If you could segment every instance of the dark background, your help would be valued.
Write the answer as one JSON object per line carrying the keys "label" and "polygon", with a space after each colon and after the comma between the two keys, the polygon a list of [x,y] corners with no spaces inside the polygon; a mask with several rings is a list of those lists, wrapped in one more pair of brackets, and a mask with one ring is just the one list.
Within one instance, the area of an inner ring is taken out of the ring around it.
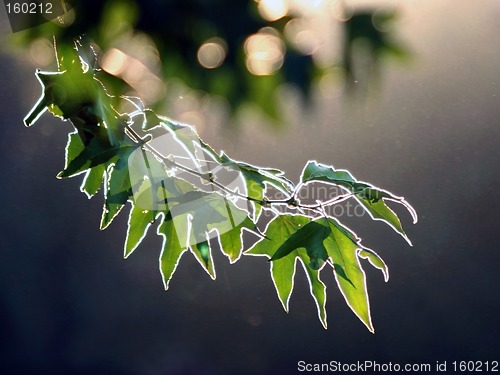
{"label": "dark background", "polygon": [[[386,65],[381,86],[364,101],[349,101],[342,95],[317,94],[312,111],[301,110],[291,101],[287,124],[279,132],[252,120],[236,132],[209,120],[201,135],[217,149],[225,149],[234,159],[283,169],[295,181],[309,158],[350,170],[356,176],[407,198],[419,213],[419,223],[413,227],[405,212],[400,211],[414,248],[381,223],[364,218],[341,218],[354,228],[366,244],[380,253],[390,267],[390,283],[384,283],[381,274],[367,266],[368,285],[376,333],[371,335],[346,306],[331,277],[322,276],[328,287],[328,331],[321,327],[302,272],[298,272],[289,315],[282,310],[269,275],[267,262],[262,258],[246,257],[229,266],[221,254],[215,254],[217,280],[212,282],[191,256],[184,256],[167,292],[163,291],[157,260],[161,241],[152,233],[127,261],[121,257],[127,218],[122,214],[105,232],[98,231],[102,197],[89,200],[79,191],[80,179],[59,181],[54,177],[63,166],[64,148],[69,125],[47,115],[32,129],[25,129],[21,120],[40,94],[33,67],[19,56],[3,53],[0,58],[0,156],[2,161],[0,235],[0,369],[2,373],[239,374],[294,373],[300,360],[313,363],[375,360],[380,363],[433,363],[456,360],[499,360],[500,260],[497,230],[499,223],[500,101],[500,7],[496,1],[465,2],[434,0],[413,5],[411,16],[399,26],[400,35],[414,52],[410,66]],[[2,7],[0,21],[2,36],[11,33]]]}

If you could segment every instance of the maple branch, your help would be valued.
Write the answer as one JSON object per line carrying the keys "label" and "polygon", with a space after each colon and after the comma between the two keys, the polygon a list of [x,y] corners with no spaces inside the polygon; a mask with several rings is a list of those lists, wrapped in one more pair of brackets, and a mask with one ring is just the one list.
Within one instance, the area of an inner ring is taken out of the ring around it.
{"label": "maple branch", "polygon": [[132,141],[136,142],[149,151],[164,163],[167,168],[176,168],[195,176],[213,185],[231,196],[254,202],[263,207],[267,207],[275,205],[284,205],[302,212],[305,210],[311,210],[325,217],[324,207],[339,203],[353,196],[352,193],[337,196],[325,202],[319,201],[314,205],[310,205],[301,203],[297,196],[300,190],[304,187],[304,183],[299,183],[294,189],[290,197],[286,199],[270,200],[265,197],[261,199],[251,197],[232,190],[214,179],[213,172],[203,173],[192,169],[176,162],[162,155],[153,147],[148,144],[152,137],[141,137],[129,124],[125,128],[126,133]]}

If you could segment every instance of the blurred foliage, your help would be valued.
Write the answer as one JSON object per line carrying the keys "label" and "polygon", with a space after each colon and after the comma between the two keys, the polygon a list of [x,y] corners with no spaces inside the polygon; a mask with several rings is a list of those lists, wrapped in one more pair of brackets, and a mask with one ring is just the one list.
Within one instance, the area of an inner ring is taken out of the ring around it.
{"label": "blurred foliage", "polygon": [[[343,63],[347,78],[345,82],[349,85],[357,83],[362,79],[366,82],[370,80],[370,76],[376,79],[379,75],[379,68],[380,58],[385,54],[389,54],[398,58],[407,58],[407,52],[404,47],[393,40],[392,33],[387,32],[391,29],[391,24],[396,17],[395,11],[386,9],[371,11],[363,11],[353,14],[345,23],[345,37]],[[356,70],[356,49],[361,49],[362,56],[358,59],[363,65]]]}
{"label": "blurred foliage", "polygon": [[[245,103],[255,103],[270,119],[279,120],[276,89],[284,83],[293,84],[308,98],[313,84],[330,71],[341,72],[347,89],[352,82],[371,82],[381,55],[388,51],[403,55],[405,50],[393,42],[390,25],[396,14],[390,11],[349,9],[336,1],[303,2],[306,7],[324,3],[328,22],[340,25],[335,43],[342,46],[339,56],[318,62],[316,45],[302,48],[293,41],[286,29],[291,22],[309,19],[310,24],[315,24],[314,14],[293,7],[293,1],[216,0],[150,1],[129,0],[85,1],[67,0],[66,5],[69,12],[53,21],[14,34],[15,43],[32,49],[35,42],[38,49],[34,49],[35,61],[43,60],[40,45],[48,46],[54,37],[60,45],[72,46],[75,39],[84,36],[93,43],[104,71],[101,78],[116,95],[134,94],[142,98],[149,107],[158,108],[164,102],[171,83],[181,82],[196,92],[205,92],[225,98],[229,104],[233,115]],[[258,48],[254,54],[259,72],[251,68],[251,48]],[[201,48],[205,44],[209,67],[200,60]],[[248,38],[253,35],[262,35],[256,47],[250,45]],[[309,34],[309,43],[317,43],[321,36],[317,32]],[[276,14],[270,16],[261,9],[267,5]],[[366,52],[359,54],[361,64],[356,63],[358,46]],[[276,10],[272,7],[280,4],[286,8]],[[338,17],[333,14],[333,5],[336,5]],[[113,79],[113,74],[122,79]],[[125,88],[123,80],[130,86]]]}

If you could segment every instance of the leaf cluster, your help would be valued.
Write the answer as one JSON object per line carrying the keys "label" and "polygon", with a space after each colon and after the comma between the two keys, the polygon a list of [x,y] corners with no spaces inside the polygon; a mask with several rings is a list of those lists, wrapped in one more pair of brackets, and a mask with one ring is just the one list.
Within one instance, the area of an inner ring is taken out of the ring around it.
{"label": "leaf cluster", "polygon": [[[191,126],[176,123],[136,103],[134,112],[122,114],[117,112],[113,104],[116,98],[110,96],[96,75],[92,59],[82,57],[82,48],[77,43],[77,49],[59,55],[59,71],[50,73],[37,71],[36,75],[43,88],[43,95],[24,120],[28,127],[47,109],[54,115],[71,122],[76,130],[69,134],[66,149],[65,167],[57,176],[63,179],[83,174],[81,189],[90,199],[102,189],[105,198],[100,227],[104,230],[129,202],[130,208],[123,256],[128,257],[136,250],[153,225],[163,240],[159,261],[164,285],[167,289],[183,253],[190,252],[210,276],[215,280],[216,274],[212,253],[215,241],[232,264],[243,255],[264,256],[269,259],[271,275],[280,301],[287,312],[293,287],[297,263],[301,264],[306,274],[321,323],[327,328],[326,303],[326,287],[321,278],[321,274],[331,273],[348,305],[370,331],[374,330],[371,320],[366,280],[361,259],[367,259],[372,266],[382,271],[386,282],[389,276],[387,266],[376,252],[364,246],[358,236],[329,213],[329,208],[345,199],[354,199],[376,220],[385,222],[410,243],[398,217],[387,203],[394,202],[406,207],[416,223],[416,212],[403,198],[365,182],[359,181],[349,172],[313,161],[306,163],[297,186],[288,180],[280,170],[255,166],[235,160],[222,152],[218,153],[202,140]],[[299,198],[300,191],[312,184],[326,184],[343,192],[330,200],[305,205]],[[257,240],[245,251],[243,236],[244,231],[256,234]],[[263,210],[273,217],[263,231],[259,229]],[[284,199],[273,199],[270,195],[271,190],[279,192]],[[228,175],[237,176],[227,181]],[[233,184],[237,179],[241,184]]]}

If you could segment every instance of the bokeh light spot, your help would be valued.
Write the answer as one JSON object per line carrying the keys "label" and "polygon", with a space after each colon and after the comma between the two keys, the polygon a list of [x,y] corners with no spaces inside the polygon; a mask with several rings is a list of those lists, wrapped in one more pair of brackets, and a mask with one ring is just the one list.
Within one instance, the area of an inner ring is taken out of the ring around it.
{"label": "bokeh light spot", "polygon": [[258,9],[260,14],[265,20],[270,21],[275,21],[287,15],[289,8],[287,0],[260,0],[258,5]]}
{"label": "bokeh light spot", "polygon": [[54,50],[51,42],[46,38],[38,38],[31,42],[28,50],[30,58],[35,65],[39,67],[45,67],[49,65],[55,61],[54,54]]}
{"label": "bokeh light spot", "polygon": [[312,21],[302,18],[296,18],[291,20],[286,24],[284,32],[287,38],[298,51],[305,55],[311,55],[317,51],[320,47],[322,39],[311,23]]}
{"label": "bokeh light spot", "polygon": [[107,72],[113,75],[119,75],[125,70],[127,62],[127,55],[121,51],[115,48],[111,48],[103,57],[102,62],[102,68]]}
{"label": "bokeh light spot", "polygon": [[284,59],[285,49],[284,43],[276,30],[269,27],[261,29],[258,33],[249,36],[246,40],[244,46],[246,57],[246,64],[247,68],[252,74],[260,76],[267,75],[271,75],[281,68]]}
{"label": "bokeh light spot", "polygon": [[146,103],[154,103],[165,95],[165,85],[160,78],[153,73],[150,68],[141,61],[136,58],[129,55],[116,48],[112,48],[104,54],[101,64],[103,70],[113,75],[120,77],[129,84]]}
{"label": "bokeh light spot", "polygon": [[204,68],[209,69],[213,69],[217,68],[222,65],[226,57],[227,53],[226,43],[222,39],[218,38],[211,38],[201,45],[198,50],[197,57],[199,62]]}

